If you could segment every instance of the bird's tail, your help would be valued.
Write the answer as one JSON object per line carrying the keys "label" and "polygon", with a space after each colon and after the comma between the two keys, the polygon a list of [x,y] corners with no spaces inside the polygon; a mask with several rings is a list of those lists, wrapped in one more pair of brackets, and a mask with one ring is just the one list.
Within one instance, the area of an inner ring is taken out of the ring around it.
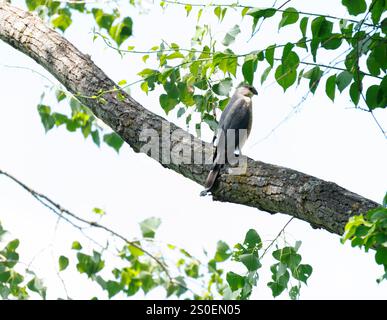
{"label": "bird's tail", "polygon": [[207,194],[213,187],[217,177],[218,177],[222,165],[218,164],[214,164],[214,165],[210,172],[209,173],[205,182],[205,188],[200,194],[200,196],[206,196]]}

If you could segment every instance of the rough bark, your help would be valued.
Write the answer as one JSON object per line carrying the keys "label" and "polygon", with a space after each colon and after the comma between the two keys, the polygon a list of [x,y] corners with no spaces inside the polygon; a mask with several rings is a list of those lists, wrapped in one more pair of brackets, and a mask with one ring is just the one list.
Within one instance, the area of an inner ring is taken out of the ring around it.
{"label": "rough bark", "polygon": [[[147,110],[125,92],[112,90],[117,85],[85,55],[78,50],[62,36],[46,25],[35,15],[0,1],[0,39],[4,41],[33,59],[47,70],[72,93],[78,96],[80,101],[91,109],[96,116],[102,120],[116,132],[138,153],[146,141],[140,140],[140,133],[143,127],[153,129],[161,135],[163,126],[168,127],[171,133],[180,128],[175,125]],[[291,215],[308,222],[314,227],[322,228],[337,234],[342,234],[345,224],[350,216],[378,206],[378,204],[343,188],[334,183],[325,181],[294,170],[248,159],[247,174],[238,176],[222,174],[213,193],[213,200],[242,204],[273,213],[279,212]],[[171,164],[162,163],[161,156],[155,159],[166,167],[198,183],[203,185],[209,169],[209,165],[195,164]],[[212,153],[212,146],[196,138],[185,131],[180,129],[181,135],[172,137],[171,146],[166,146],[172,153],[179,152],[174,146],[178,143],[185,144],[191,148],[195,159],[202,158],[202,149],[207,153]],[[103,94],[103,99],[86,98],[99,94],[100,90],[111,91]]]}

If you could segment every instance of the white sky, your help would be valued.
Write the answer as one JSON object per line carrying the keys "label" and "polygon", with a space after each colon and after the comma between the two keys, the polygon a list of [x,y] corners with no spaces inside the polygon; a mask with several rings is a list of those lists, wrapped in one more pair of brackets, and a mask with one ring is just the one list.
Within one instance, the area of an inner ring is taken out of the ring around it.
{"label": "white sky", "polygon": [[[203,248],[212,253],[219,239],[232,244],[242,241],[247,230],[254,227],[265,240],[271,240],[289,219],[285,214],[272,215],[255,209],[233,204],[213,202],[210,197],[198,197],[202,187],[163,167],[144,155],[135,153],[125,145],[118,157],[113,149],[103,146],[100,150],[90,141],[85,141],[80,133],[72,134],[63,129],[55,129],[45,135],[36,108],[41,94],[49,82],[31,71],[6,67],[4,65],[30,68],[54,79],[33,61],[0,41],[0,106],[1,110],[0,167],[74,212],[90,219],[96,219],[91,212],[93,207],[102,207],[108,212],[101,222],[129,238],[139,236],[137,222],[151,216],[161,217],[162,223],[158,235],[159,240],[178,244],[199,257]],[[331,181],[371,199],[380,202],[387,188],[387,158],[386,141],[368,113],[352,109],[347,91],[333,103],[324,94],[325,80],[321,83],[315,96],[310,96],[300,109],[265,140],[261,141],[291,110],[307,91],[306,81],[297,89],[291,88],[285,93],[270,77],[262,87],[256,80],[259,94],[255,99],[253,131],[243,152],[255,159],[292,168]],[[347,245],[341,245],[338,237],[325,231],[312,229],[307,223],[294,220],[287,229],[287,241],[301,240],[303,261],[312,265],[314,270],[307,287],[302,286],[301,299],[344,299],[382,299],[387,297],[387,283],[377,285],[375,280],[383,271],[374,261],[373,254],[366,254]],[[58,256],[62,254],[71,255],[70,247],[73,240],[77,239],[86,244],[83,236],[62,221],[55,229],[57,219],[16,185],[0,175],[0,219],[6,229],[21,240],[20,254],[26,264],[35,256],[32,267],[47,285],[49,298],[64,297],[64,293],[56,273]],[[196,15],[193,10],[190,18],[186,19],[184,9],[171,7],[163,13],[156,5],[148,14],[140,14],[133,8],[125,9],[122,15],[130,15],[134,21],[134,36],[123,45],[135,45],[137,49],[148,49],[163,39],[187,47],[194,31]],[[99,40],[92,42],[92,20],[77,16],[65,36],[83,52],[91,55],[94,62],[116,81],[125,79],[129,82],[139,79],[135,74],[145,67],[140,56],[126,56],[122,59]],[[240,25],[245,31],[232,48],[239,52],[264,48],[269,44],[299,39],[300,32],[291,33],[292,27],[287,27],[278,35],[276,23],[267,23],[260,33],[247,44],[250,32],[249,20]],[[101,292],[97,285],[91,284],[83,277],[67,270],[62,274],[72,298],[89,298]],[[339,16],[347,15],[337,0],[327,0],[319,5],[314,1],[292,1],[292,5],[305,11],[322,12]],[[213,15],[203,16],[201,23],[209,23],[220,40],[234,24],[240,23],[239,15],[229,14],[222,25],[218,25]],[[158,102],[158,93],[151,93],[148,97],[136,86],[131,88],[133,97],[155,113],[165,116]],[[271,258],[267,257],[260,273],[260,284],[252,297],[258,299],[271,299],[271,291],[267,286]],[[386,129],[387,119],[385,111],[374,112]],[[318,58],[323,64],[330,61],[331,55],[321,54]],[[175,113],[171,113],[167,118],[178,124]],[[156,289],[149,297],[163,298]],[[156,67],[154,60],[148,59],[147,67]],[[260,6],[271,5],[273,1],[260,1]],[[207,129],[203,138],[210,140],[210,133]],[[266,65],[258,66],[260,75]]]}

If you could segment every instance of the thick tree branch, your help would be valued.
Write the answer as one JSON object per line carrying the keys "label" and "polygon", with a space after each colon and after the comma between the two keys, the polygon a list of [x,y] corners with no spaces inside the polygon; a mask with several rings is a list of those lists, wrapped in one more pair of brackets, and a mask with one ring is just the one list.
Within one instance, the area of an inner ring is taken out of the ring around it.
{"label": "thick tree branch", "polygon": [[[154,130],[162,137],[163,128],[168,128],[167,132],[172,133],[179,129],[181,134],[177,136],[172,135],[171,144],[163,147],[171,151],[172,155],[181,153],[176,146],[181,143],[192,149],[192,159],[201,159],[204,153],[212,153],[212,146],[198,139],[171,123],[147,110],[125,92],[111,89],[118,87],[91,60],[88,56],[83,54],[64,38],[46,25],[35,15],[0,1],[0,39],[32,58],[45,68],[63,84],[69,91],[78,96],[80,100],[92,110],[94,114],[114,130],[138,153],[147,142],[140,138],[141,131],[145,128]],[[223,174],[213,193],[214,200],[242,204],[273,213],[279,212],[288,214],[308,222],[313,226],[322,228],[337,234],[342,234],[347,221],[350,216],[378,206],[375,202],[364,198],[337,185],[290,169],[247,159],[247,174],[238,176]],[[166,167],[202,185],[210,168],[199,163],[183,164],[161,162],[162,152],[156,160]],[[101,90],[106,91],[100,99],[88,98],[100,94]]]}

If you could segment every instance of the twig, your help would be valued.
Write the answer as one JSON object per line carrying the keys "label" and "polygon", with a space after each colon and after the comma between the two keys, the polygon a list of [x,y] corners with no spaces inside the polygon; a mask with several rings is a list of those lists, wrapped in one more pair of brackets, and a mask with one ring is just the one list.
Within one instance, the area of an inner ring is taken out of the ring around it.
{"label": "twig", "polygon": [[286,228],[294,218],[295,217],[291,217],[289,220],[283,227],[277,235],[272,241],[265,249],[263,253],[260,258],[261,260],[264,257],[267,252],[271,247],[277,240],[279,238]]}

